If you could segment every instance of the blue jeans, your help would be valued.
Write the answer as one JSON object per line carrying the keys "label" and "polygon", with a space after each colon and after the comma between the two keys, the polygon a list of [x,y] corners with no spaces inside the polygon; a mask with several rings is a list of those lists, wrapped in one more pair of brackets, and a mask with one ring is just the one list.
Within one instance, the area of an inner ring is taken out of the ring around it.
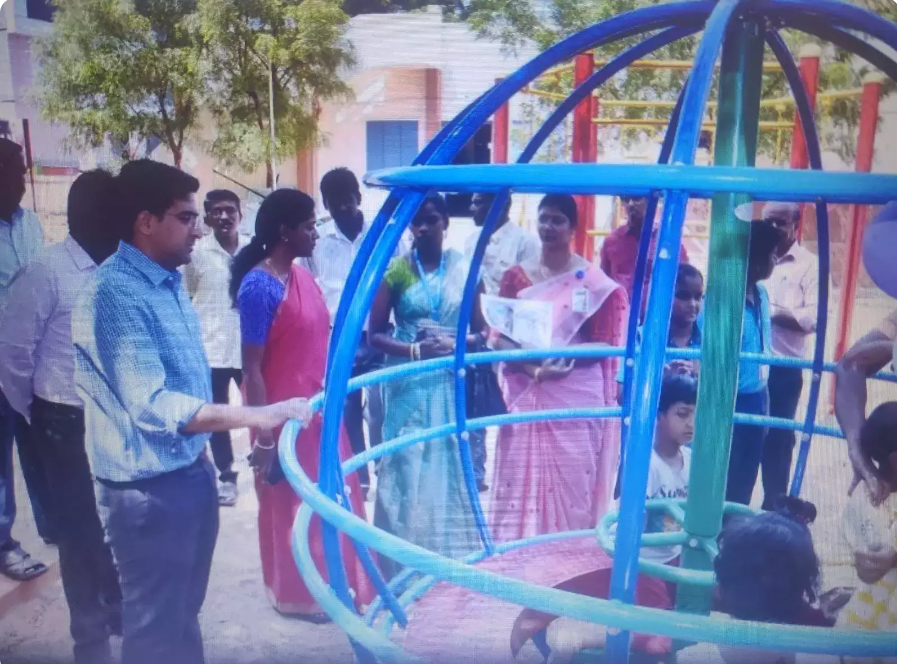
{"label": "blue jeans", "polygon": [[122,664],[200,664],[204,661],[202,637],[198,617],[205,598],[218,530],[218,500],[215,469],[204,456],[188,467],[148,479],[131,482],[96,481],[99,513],[120,575],[123,625]]}
{"label": "blue jeans", "polygon": [[485,482],[487,453],[486,448],[486,429],[477,430],[469,432],[469,443],[473,465],[475,477],[478,483]]}
{"label": "blue jeans", "polygon": [[[726,501],[749,505],[754,487],[757,481],[763,453],[764,444],[767,433],[767,427],[749,425],[735,425],[733,428],[726,494]],[[742,414],[767,416],[769,404],[768,389],[754,393],[738,393],[734,412]]]}
{"label": "blue jeans", "polygon": [[16,515],[15,491],[13,481],[13,442],[15,434],[15,414],[1,390],[0,393],[0,551],[17,545],[11,534]]}
{"label": "blue jeans", "polygon": [[[793,456],[797,432],[774,428],[769,430],[765,441],[762,462],[762,479],[764,491],[763,509],[768,510],[774,509],[777,500],[788,493]],[[769,373],[770,416],[791,420],[795,418],[803,386],[803,375],[801,369],[792,367],[772,366]]]}

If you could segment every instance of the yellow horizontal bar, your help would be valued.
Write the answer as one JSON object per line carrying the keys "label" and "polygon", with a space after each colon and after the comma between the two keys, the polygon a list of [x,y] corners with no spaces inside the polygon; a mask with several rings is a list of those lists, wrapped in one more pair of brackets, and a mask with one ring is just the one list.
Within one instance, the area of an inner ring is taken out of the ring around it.
{"label": "yellow horizontal bar", "polygon": [[[601,107],[615,108],[619,107],[628,108],[656,108],[671,109],[675,107],[675,102],[666,101],[621,100],[607,99],[600,99]],[[818,102],[823,103],[838,99],[848,99],[861,97],[863,93],[862,87],[857,89],[837,90],[818,94]],[[770,108],[782,106],[794,106],[794,98],[786,97],[761,100],[761,107]],[[566,95],[544,91],[527,87],[522,92],[549,99],[559,101],[566,100]],[[708,102],[708,108],[714,108],[718,106],[717,102]]]}
{"label": "yellow horizontal bar", "polygon": [[[664,127],[668,125],[669,121],[665,119],[655,118],[597,118],[592,121],[599,125],[637,127],[645,128]],[[789,122],[760,121],[760,130],[788,130],[793,129],[793,123]],[[706,122],[702,125],[704,129],[713,129],[717,126],[715,122]]]}
{"label": "yellow horizontal bar", "polygon": [[[640,69],[682,70],[691,70],[693,67],[693,61],[675,61],[653,60],[637,60],[630,65],[631,68]],[[781,65],[776,62],[768,61],[764,63],[764,72],[778,72],[782,71]],[[596,67],[601,67],[606,65],[611,61],[607,59],[602,59],[595,62]]]}
{"label": "yellow horizontal bar", "polygon": [[[628,68],[641,69],[677,70],[684,71],[693,69],[693,61],[638,60],[632,63]],[[542,76],[551,75],[557,75],[575,67],[572,61],[547,70]],[[782,72],[781,66],[777,62],[767,61],[764,64],[764,72]],[[596,68],[605,66],[611,61],[607,59],[600,59],[595,61]]]}

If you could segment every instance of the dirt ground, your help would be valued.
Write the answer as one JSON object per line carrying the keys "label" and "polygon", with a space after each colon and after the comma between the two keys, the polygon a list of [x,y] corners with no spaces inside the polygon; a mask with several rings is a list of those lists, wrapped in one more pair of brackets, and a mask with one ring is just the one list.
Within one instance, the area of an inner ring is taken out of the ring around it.
{"label": "dirt ground", "polygon": [[[246,435],[235,436],[241,492],[238,507],[221,509],[221,527],[209,591],[202,615],[207,657],[209,664],[283,664],[299,662],[310,664],[351,661],[352,653],[345,635],[335,626],[314,626],[280,616],[271,609],[262,587],[256,530],[256,504],[245,459],[248,449]],[[819,518],[813,529],[815,542],[824,566],[823,588],[854,583],[853,571],[849,564],[849,555],[840,537],[839,521],[851,475],[842,441],[821,438],[815,440],[806,477],[804,496],[818,504]],[[58,580],[37,597],[0,617],[0,663],[5,664],[68,664],[71,660],[67,609]],[[55,556],[55,549],[44,547],[37,539],[27,499],[19,481],[20,516],[15,533],[33,551],[49,561]],[[888,310],[890,303],[883,299],[859,301],[852,337],[857,338],[873,327]],[[872,404],[897,396],[896,386],[878,383],[869,390]],[[828,412],[830,382],[826,380],[818,421],[833,425],[834,419]],[[755,494],[755,502],[759,503],[760,491]],[[494,431],[490,438],[490,448],[494,443]]]}

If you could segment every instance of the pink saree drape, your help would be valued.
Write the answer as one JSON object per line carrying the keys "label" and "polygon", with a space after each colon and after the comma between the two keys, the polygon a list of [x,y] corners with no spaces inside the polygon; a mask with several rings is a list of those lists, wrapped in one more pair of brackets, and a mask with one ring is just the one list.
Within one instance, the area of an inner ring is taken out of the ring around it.
{"label": "pink saree drape", "polygon": [[[614,420],[582,420],[550,421],[503,427],[499,434],[489,514],[493,537],[500,543],[543,534],[594,527],[611,503],[619,454],[619,424]],[[578,343],[600,343],[617,346],[622,343],[628,304],[626,292],[597,268],[590,267],[533,284],[522,268],[514,267],[503,278],[501,296],[548,301],[554,305],[552,346],[565,346]],[[580,362],[565,379],[538,382],[512,367],[502,365],[500,382],[509,412],[610,406],[616,404],[616,358],[606,358],[590,364]]]}

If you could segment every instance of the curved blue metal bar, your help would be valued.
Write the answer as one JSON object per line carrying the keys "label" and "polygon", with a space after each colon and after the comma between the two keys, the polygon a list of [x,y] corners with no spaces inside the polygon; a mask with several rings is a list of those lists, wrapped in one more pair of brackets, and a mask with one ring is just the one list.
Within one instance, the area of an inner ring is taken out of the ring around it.
{"label": "curved blue metal bar", "polygon": [[309,528],[312,516],[317,511],[303,504],[297,512],[292,532],[291,547],[298,569],[307,588],[318,604],[339,626],[347,635],[352,643],[366,655],[375,657],[377,661],[389,664],[427,664],[423,660],[407,653],[401,646],[378,634],[368,626],[355,612],[344,605],[318,571],[309,547]]}
{"label": "curved blue metal bar", "polygon": [[[559,124],[568,116],[579,103],[590,95],[592,91],[635,61],[666,45],[696,32],[698,27],[674,27],[666,30],[626,50],[583,82],[547,119],[529,142],[518,159],[518,163],[527,163]],[[491,554],[493,547],[491,537],[486,526],[472,465],[468,433],[465,429],[466,421],[465,357],[467,344],[456,344],[454,376],[455,384],[455,413],[463,474],[468,495],[481,540],[487,553]],[[475,248],[463,294],[456,334],[456,339],[464,339],[468,330],[474,300],[480,279],[480,268],[489,240],[510,197],[506,190],[499,193],[493,202]],[[656,210],[656,197],[652,202]]]}
{"label": "curved blue metal bar", "polygon": [[[595,346],[574,346],[570,347],[546,349],[520,349],[472,353],[465,356],[466,365],[487,364],[512,361],[536,361],[552,358],[581,359],[594,359],[612,357],[622,357],[625,352],[625,347]],[[412,364],[408,363],[380,369],[351,379],[348,385],[349,392],[390,380],[432,371],[450,369],[453,365],[453,357],[443,357]],[[772,366],[798,367],[802,369],[813,369],[813,361],[800,358],[766,355],[754,353],[741,353],[739,359]],[[701,349],[671,348],[666,348],[666,359],[701,360]],[[886,382],[897,383],[897,374],[880,372],[869,378]],[[310,399],[313,411],[317,412],[323,405],[323,392]],[[835,363],[828,362],[823,365],[823,370],[830,373],[835,371],[836,367]]]}
{"label": "curved blue metal bar", "polygon": [[[676,4],[645,7],[600,23],[562,41],[546,50],[484,95],[434,149],[427,163],[448,163],[492,114],[515,93],[557,62],[570,58],[586,49],[706,15],[713,6],[713,2],[685,2]],[[392,221],[379,236],[370,256],[361,254],[355,260],[367,263],[355,287],[361,299],[355,299],[349,307],[331,356],[334,360],[328,378],[328,390],[324,408],[324,425],[322,430],[320,479],[321,487],[328,496],[344,495],[338,448],[340,418],[355,349],[359,342],[365,317],[389,259],[398,244],[402,232],[423,201],[423,193],[414,192],[405,194]],[[332,587],[347,607],[351,605],[336,532],[327,524],[323,526],[323,545]]]}
{"label": "curved blue metal bar", "polygon": [[[569,114],[598,87],[636,61],[663,47],[697,32],[700,28],[698,21],[692,20],[686,25],[667,29],[631,47],[614,58],[603,67],[591,75],[579,86],[556,108],[539,128],[522,152],[517,162],[519,164],[529,163],[543,143]],[[677,117],[675,111],[673,118]]]}
{"label": "curved blue metal bar", "polygon": [[467,426],[466,371],[466,339],[475,300],[480,285],[480,268],[491,236],[510,199],[509,191],[505,190],[495,197],[486,218],[471,261],[462,297],[456,332],[456,346],[454,356],[454,388],[456,435],[458,441],[464,482],[480,538],[487,555],[492,555],[494,548],[492,538],[486,523],[479,497],[479,491],[473,467]]}
{"label": "curved blue metal bar", "polygon": [[[324,610],[333,611],[341,627],[354,630],[351,637],[379,656],[379,646],[388,649],[395,644],[365,626],[362,620],[343,607],[322,579],[301,539],[306,537],[312,511],[350,537],[407,566],[434,577],[491,597],[555,615],[560,612],[571,618],[646,633],[699,642],[709,642],[756,649],[815,654],[837,654],[862,657],[886,656],[893,653],[893,635],[888,633],[776,625],[677,613],[594,598],[551,588],[537,586],[448,559],[380,530],[338,505],[317,488],[298,463],[294,451],[286,450],[285,476],[306,502],[298,512],[294,538],[294,548],[304,577],[312,581],[308,587]],[[284,426],[285,437],[295,436],[298,426],[295,421]]]}
{"label": "curved blue metal bar", "polygon": [[504,189],[525,193],[557,193],[636,196],[646,197],[659,190],[687,193],[692,198],[709,198],[717,194],[749,194],[757,200],[768,200],[801,202],[818,198],[820,190],[828,203],[886,204],[897,197],[897,176],[848,172],[839,173],[717,166],[711,167],[677,164],[675,158],[670,165],[616,164],[532,164],[437,166],[389,169],[366,175],[365,182],[371,186],[472,193],[477,192],[496,193]]}
{"label": "curved blue metal bar", "polygon": [[824,21],[811,19],[804,16],[793,15],[779,17],[783,26],[809,34],[831,43],[862,58],[885,73],[893,80],[897,80],[897,62],[869,43],[862,40],[850,33],[832,26],[831,24]]}
{"label": "curved blue metal bar", "polygon": [[[708,587],[713,587],[716,581],[714,572],[677,567],[643,558],[639,558],[639,572],[670,582]],[[656,547],[682,546],[699,547],[706,544],[705,538],[693,539],[685,529],[679,531],[645,534],[642,538],[640,549]],[[618,521],[619,512],[611,511],[601,518],[596,529],[598,543],[610,557],[615,557],[616,537],[618,531],[614,531],[613,527]],[[652,499],[645,502],[646,511],[664,511],[682,525],[685,517],[684,511],[685,501],[677,499]],[[726,503],[724,512],[729,515],[755,515],[754,511],[748,506],[732,503]]]}
{"label": "curved blue metal bar", "polygon": [[[371,255],[377,242],[404,194],[400,191],[393,190],[384,203],[362,242],[358,254],[367,258]],[[354,261],[350,269],[343,292],[339,302],[332,329],[332,338],[339,338],[353,297],[356,291],[365,265],[365,261]],[[438,131],[412,163],[413,166],[427,163],[436,149],[455,128],[471,109],[477,105],[488,92],[479,96],[443,127]],[[333,360],[336,344],[330,344],[327,366],[328,379]]]}
{"label": "curved blue metal bar", "polygon": [[[663,7],[654,7],[636,11],[626,16],[626,20],[622,20],[612,26],[616,32],[613,37],[607,37],[607,39],[624,37],[636,33],[645,28],[646,24],[651,23],[650,30],[669,25],[670,18],[674,13],[681,18],[687,15],[695,16],[706,15],[708,10],[707,5],[713,5],[709,3],[687,3],[688,7],[681,5],[667,5]],[[892,26],[889,33],[889,26],[882,20],[867,12],[853,8],[844,7],[829,0],[822,0],[812,4],[818,15],[823,16],[838,16],[843,22],[846,27],[859,30],[865,30],[893,46],[895,42],[895,33]],[[488,104],[497,102],[499,106],[509,95],[504,93],[512,90],[513,86],[506,80],[505,88],[499,85],[484,97],[482,108],[474,109],[468,118],[465,118],[466,122],[461,122],[457,128],[447,138],[448,148],[445,144],[440,146],[446,154],[450,152],[452,147],[459,148],[464,144],[472,131],[481,124],[484,119],[494,111],[487,108]],[[755,6],[776,6],[783,5],[806,9],[812,5],[802,0],[777,0],[777,2],[757,2]],[[325,456],[322,461],[322,468],[328,461],[326,454],[327,450],[332,459],[339,459],[336,451],[335,436],[332,445],[326,445],[326,436],[321,445],[325,448]],[[395,222],[404,229],[404,225],[413,213],[413,210],[407,210],[398,215]],[[558,47],[565,45],[569,48],[582,35],[578,35],[558,45]],[[345,392],[346,381],[336,380],[336,389]],[[334,480],[338,487],[341,483],[341,474],[337,466],[336,472],[337,476]],[[596,30],[600,28],[605,29],[615,20],[614,19],[599,26],[593,26]],[[644,24],[636,28],[634,16],[644,20]],[[325,543],[325,548],[333,548],[334,542]],[[513,85],[520,83],[523,79],[522,73]],[[335,380],[329,380],[328,385],[333,386]],[[331,568],[331,560],[328,556],[328,568]],[[559,51],[554,51],[554,57],[557,59]],[[777,195],[773,198],[783,198],[785,195]],[[418,195],[416,193],[411,195],[411,199]],[[478,113],[482,115],[479,118],[475,117]],[[659,10],[654,13],[648,10]],[[703,10],[697,7],[703,5]],[[664,12],[669,12],[663,17]],[[500,95],[499,90],[504,90]],[[374,253],[378,250],[375,246]],[[338,419],[337,424],[332,426],[338,427]],[[439,162],[435,158],[433,162]],[[353,326],[349,325],[350,331]],[[376,273],[376,268],[372,271]],[[360,334],[360,324],[358,328]]]}
{"label": "curved blue metal bar", "polygon": [[[658,196],[655,192],[649,199],[640,235],[633,281],[633,287],[627,329],[626,350],[624,356],[624,375],[622,404],[624,415],[621,422],[620,453],[615,492],[617,498],[622,486],[623,470],[629,435],[629,414],[631,410],[632,393],[634,381],[634,354],[639,323],[641,315],[641,305],[647,267],[647,256],[650,249],[650,241],[653,234],[655,218],[659,201]],[[662,144],[657,164],[667,164],[671,155],[681,114],[682,105],[687,84],[687,79],[680,93],[670,119],[670,123]],[[632,302],[639,303],[632,307]]]}
{"label": "curved blue metal bar", "polygon": [[[408,221],[421,205],[425,194],[411,191],[403,197],[396,211],[396,219],[389,223],[375,245],[373,253],[359,281],[360,300],[354,299],[348,311],[343,331],[336,339],[337,346],[324,400],[319,480],[322,491],[328,496],[339,497],[347,505],[339,459],[339,430],[346,391],[355,355],[354,349],[359,343],[364,320],[372,302],[387,264],[393,254]],[[326,523],[322,525],[322,540],[331,587],[346,607],[354,611],[354,604],[350,595],[340,550],[338,534],[331,524]],[[398,620],[405,620],[395,599],[387,595],[386,599]],[[280,445],[280,457],[295,452]],[[374,570],[379,585],[386,586],[378,572]],[[347,329],[355,334],[346,334]],[[359,657],[366,657],[361,651]],[[363,551],[356,547],[360,555]]]}
{"label": "curved blue metal bar", "polygon": [[[814,353],[810,392],[804,428],[801,435],[801,444],[790,492],[791,496],[799,496],[808,458],[822,381],[828,313],[830,257],[829,234],[829,222],[826,203],[820,201],[816,203],[819,268],[815,349]],[[782,67],[792,91],[800,117],[808,152],[810,167],[822,171],[821,149],[815,121],[815,113],[808,97],[798,68],[781,36],[776,31],[767,31],[767,42]]]}
{"label": "curved blue metal bar", "polygon": [[865,33],[880,40],[893,49],[897,49],[897,25],[870,11],[839,0],[753,0],[750,9],[765,13],[772,17],[806,17],[815,18],[841,29],[851,30]]}
{"label": "curved blue metal bar", "polygon": [[[407,622],[407,618],[386,583],[368,551],[358,547],[352,542],[364,569],[378,593],[384,599],[397,621],[404,626]],[[403,196],[400,191],[393,190],[382,207],[368,232],[363,239],[358,253],[363,256],[370,256]],[[345,287],[339,303],[331,334],[332,338],[339,338],[352,300],[365,265],[364,261],[354,261],[348,274]],[[479,102],[484,93],[470,104],[455,118],[443,127],[416,158],[412,164],[424,163],[447,136],[451,133],[467,112]],[[336,349],[336,344],[330,344],[325,385],[329,382],[330,374]],[[342,486],[342,478],[335,478],[344,504],[350,505]],[[323,460],[326,442],[323,435],[320,442]],[[335,533],[327,533],[328,541],[332,544],[335,537]],[[363,652],[358,654],[361,658],[366,659]]]}
{"label": "curved blue metal bar", "polygon": [[[644,528],[645,501],[655,421],[658,408],[666,342],[655,345],[643,344],[638,355],[636,369],[641,392],[631,412],[629,442],[622,473],[625,478],[621,492],[619,528],[628,535],[620,541],[611,576],[610,599],[633,604],[638,573],[638,559],[640,543]],[[681,119],[677,130],[671,157],[674,164],[689,165],[693,164],[717,60],[730,24],[745,0],[720,0],[706,22],[703,38],[698,46],[690,79],[683,98]],[[668,195],[657,243],[657,256],[654,264],[644,332],[652,338],[667,339],[688,195],[679,190]],[[626,630],[608,636],[606,649],[608,660],[614,664],[626,664],[629,660],[630,633]],[[631,306],[641,307],[640,301]]]}

